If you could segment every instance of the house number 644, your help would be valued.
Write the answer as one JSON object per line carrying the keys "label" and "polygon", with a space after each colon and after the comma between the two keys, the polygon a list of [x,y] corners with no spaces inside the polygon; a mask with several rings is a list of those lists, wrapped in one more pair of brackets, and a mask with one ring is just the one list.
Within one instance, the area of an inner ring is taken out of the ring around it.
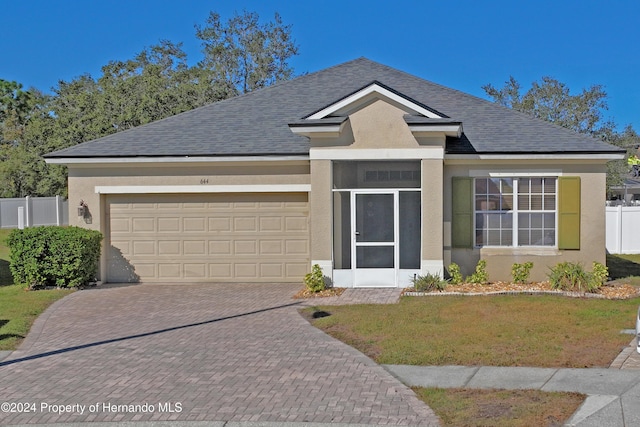
{"label": "house number 644", "polygon": [[209,182],[210,181],[206,178],[202,178],[200,181],[200,184],[208,184]]}

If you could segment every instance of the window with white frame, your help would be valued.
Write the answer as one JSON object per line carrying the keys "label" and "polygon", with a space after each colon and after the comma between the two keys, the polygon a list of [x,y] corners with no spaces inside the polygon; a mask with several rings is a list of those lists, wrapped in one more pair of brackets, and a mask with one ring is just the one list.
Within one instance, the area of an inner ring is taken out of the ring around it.
{"label": "window with white frame", "polygon": [[475,203],[475,246],[556,246],[557,177],[484,177],[475,179],[474,191]]}

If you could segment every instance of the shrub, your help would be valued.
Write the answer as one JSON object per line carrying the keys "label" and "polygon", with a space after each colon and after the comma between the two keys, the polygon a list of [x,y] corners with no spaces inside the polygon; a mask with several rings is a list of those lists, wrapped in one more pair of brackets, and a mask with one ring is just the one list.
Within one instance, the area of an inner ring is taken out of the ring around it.
{"label": "shrub", "polygon": [[486,260],[479,260],[476,266],[475,272],[465,280],[469,283],[478,284],[484,284],[488,283],[488,274],[486,271]]}
{"label": "shrub", "polygon": [[444,290],[448,282],[442,278],[437,274],[428,273],[425,275],[417,275],[413,278],[411,280],[415,290],[419,292],[429,291],[436,290],[440,291]]}
{"label": "shrub", "polygon": [[460,284],[463,282],[463,278],[460,269],[459,265],[455,263],[451,263],[449,266],[450,283],[455,285]]}
{"label": "shrub", "polygon": [[307,274],[304,279],[304,282],[308,290],[315,293],[322,291],[326,289],[326,284],[324,276],[321,268],[318,264],[314,264],[310,273]]}
{"label": "shrub", "polygon": [[551,269],[548,275],[552,288],[566,291],[583,292],[595,292],[600,288],[606,279],[608,272],[606,267],[599,263],[594,263],[594,272],[590,273],[584,270],[583,266],[579,263],[565,262],[561,262]]}
{"label": "shrub", "polygon": [[591,280],[591,287],[595,290],[599,289],[603,285],[605,284],[608,278],[609,274],[607,266],[600,263],[594,261],[592,265]]}
{"label": "shrub", "polygon": [[531,270],[533,266],[533,262],[526,262],[522,264],[516,263],[513,264],[511,271],[512,278],[514,283],[523,284],[528,282]]}
{"label": "shrub", "polygon": [[12,231],[7,238],[7,243],[10,249],[10,267],[14,280],[18,284],[26,285],[33,289],[46,286],[69,287],[78,287],[95,280],[100,256],[102,234],[97,231],[76,227],[43,226],[27,228],[22,230],[17,229]]}

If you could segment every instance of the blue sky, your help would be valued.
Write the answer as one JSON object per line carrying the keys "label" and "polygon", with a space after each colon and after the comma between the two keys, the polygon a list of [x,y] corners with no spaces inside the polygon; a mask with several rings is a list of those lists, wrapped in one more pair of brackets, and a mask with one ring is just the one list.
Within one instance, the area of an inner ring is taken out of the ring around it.
{"label": "blue sky", "polygon": [[205,1],[201,0],[25,0],[17,1],[3,0],[0,22],[0,77],[48,92],[60,80],[68,81],[84,73],[99,76],[101,67],[111,60],[127,60],[144,48],[164,39],[182,43],[192,65],[201,59],[200,46],[195,36],[194,25],[204,23],[210,11],[216,11],[225,19],[242,10],[258,12],[265,23],[278,11],[285,23],[290,25],[301,54],[291,61],[296,73],[311,72],[363,56],[440,84],[486,98],[482,86],[488,83],[500,88],[512,74],[525,88],[543,76],[551,76],[567,84],[574,94],[594,84],[602,84],[608,94],[609,111],[605,114],[621,127],[630,124],[640,132],[640,2],[636,0],[541,0],[533,1],[491,0],[427,1],[325,0],[321,2],[274,0]]}

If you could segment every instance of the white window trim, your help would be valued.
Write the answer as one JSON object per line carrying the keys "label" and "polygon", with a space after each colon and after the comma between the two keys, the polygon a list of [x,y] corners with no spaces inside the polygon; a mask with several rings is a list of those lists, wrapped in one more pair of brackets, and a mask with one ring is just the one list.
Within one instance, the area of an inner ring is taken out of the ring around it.
{"label": "white window trim", "polygon": [[[477,211],[476,206],[475,178],[492,178],[496,177],[513,178],[513,206],[517,208],[517,198],[519,181],[515,178],[540,177],[553,177],[558,178],[562,174],[550,174],[543,175],[539,174],[523,175],[506,175],[501,172],[496,175],[483,175],[473,176],[473,230],[474,247],[481,249],[502,249],[506,248],[515,249],[533,249],[531,250],[541,249],[558,250],[558,179],[556,179],[555,188],[556,207],[553,211],[555,217],[554,234],[555,232],[554,245],[520,245],[518,237],[519,226],[518,217],[518,213],[551,213],[551,211],[544,210],[537,211],[513,209],[505,213],[512,213],[512,245],[478,245],[476,241],[476,232],[477,228],[476,219],[477,212],[485,213],[488,211]],[[470,174],[476,171],[470,171]],[[493,212],[498,213],[499,211]]]}

